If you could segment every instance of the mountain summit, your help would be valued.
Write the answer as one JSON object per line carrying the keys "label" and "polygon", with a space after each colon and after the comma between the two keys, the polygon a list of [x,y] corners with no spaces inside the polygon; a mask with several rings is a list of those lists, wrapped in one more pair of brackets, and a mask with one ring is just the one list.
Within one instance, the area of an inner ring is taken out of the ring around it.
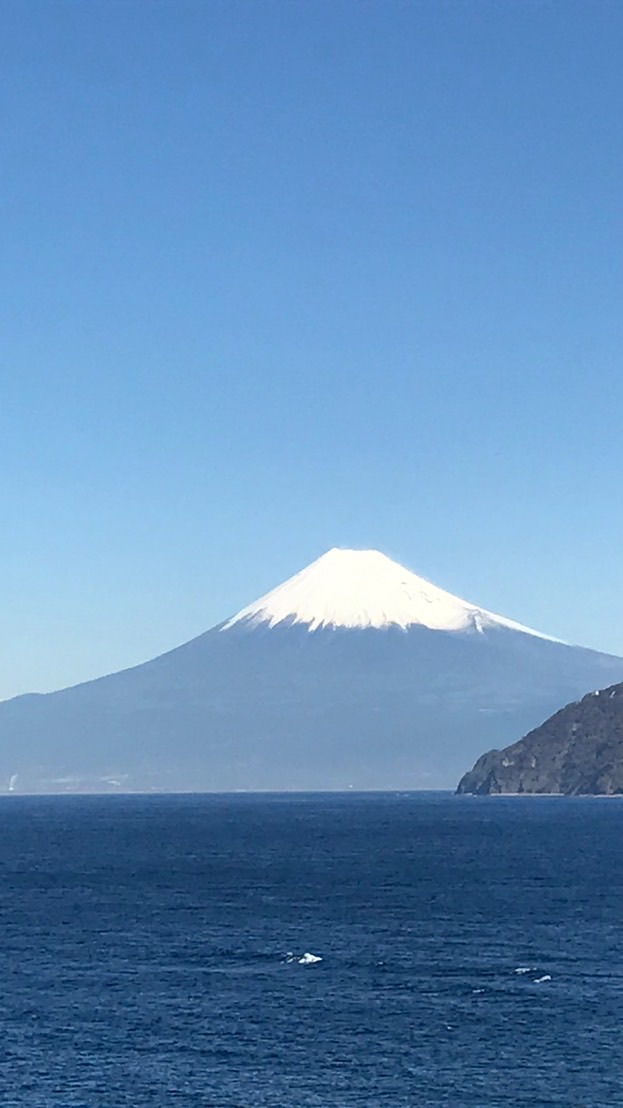
{"label": "mountain summit", "polygon": [[377,629],[396,627],[405,630],[418,626],[432,630],[453,631],[477,630],[481,632],[487,627],[504,627],[542,638],[547,636],[464,601],[411,572],[379,551],[333,548],[293,577],[242,610],[224,624],[223,631],[237,624],[276,626],[302,624],[311,632],[324,628]]}
{"label": "mountain summit", "polygon": [[623,659],[567,645],[449,594],[376,551],[333,550],[229,619],[182,646],[137,667],[51,694],[22,696],[0,704],[0,785],[11,791],[189,790],[450,788],[483,749],[508,745],[564,704],[591,689],[623,680]]}

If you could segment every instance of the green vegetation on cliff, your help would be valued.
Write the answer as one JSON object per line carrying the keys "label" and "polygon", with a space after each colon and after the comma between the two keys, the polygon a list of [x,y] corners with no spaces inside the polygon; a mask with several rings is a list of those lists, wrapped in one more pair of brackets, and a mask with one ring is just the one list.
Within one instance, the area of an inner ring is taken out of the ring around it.
{"label": "green vegetation on cliff", "polygon": [[519,741],[501,750],[493,750],[481,756],[473,767],[459,782],[457,792],[467,794],[522,794],[605,795],[623,794],[623,684],[618,684],[593,692],[563,708]]}

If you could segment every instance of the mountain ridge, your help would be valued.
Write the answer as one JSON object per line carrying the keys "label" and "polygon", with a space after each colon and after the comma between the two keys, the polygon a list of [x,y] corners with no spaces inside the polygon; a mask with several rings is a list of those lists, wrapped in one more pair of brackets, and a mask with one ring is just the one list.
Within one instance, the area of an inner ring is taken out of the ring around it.
{"label": "mountain ridge", "polygon": [[[195,638],[137,666],[48,694],[28,694],[0,703],[0,789],[17,775],[17,791],[93,790],[120,787],[144,790],[232,791],[242,789],[451,788],[484,747],[510,743],[563,704],[597,685],[623,679],[623,659],[541,637],[502,617],[496,622],[471,618],[475,607],[438,589],[440,596],[459,604],[462,627],[441,629],[386,620],[396,612],[394,592],[379,605],[368,596],[365,571],[347,599],[361,615],[385,618],[383,626],[315,626],[282,618],[273,626],[263,598]],[[389,560],[393,580],[410,582],[409,571]],[[259,607],[264,619],[244,619],[244,613]]]}

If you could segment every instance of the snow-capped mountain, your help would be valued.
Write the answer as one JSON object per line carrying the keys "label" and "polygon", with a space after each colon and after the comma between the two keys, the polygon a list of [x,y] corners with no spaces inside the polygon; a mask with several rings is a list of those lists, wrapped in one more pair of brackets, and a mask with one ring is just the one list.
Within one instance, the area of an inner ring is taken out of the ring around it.
{"label": "snow-capped mountain", "polygon": [[542,638],[547,636],[464,601],[416,575],[382,553],[374,550],[353,550],[334,548],[281,585],[245,608],[225,623],[222,631],[244,622],[250,626],[305,625],[310,632],[321,628],[382,629],[396,627],[406,630],[416,626],[445,631],[483,630],[488,627],[505,627]]}
{"label": "snow-capped mountain", "polygon": [[484,748],[509,744],[561,706],[592,688],[623,680],[623,659],[565,644],[447,593],[376,551],[331,550],[285,583],[194,640],[140,666],[52,694],[23,696],[0,704],[0,789],[59,792],[68,789],[187,789],[192,790],[452,787]]}

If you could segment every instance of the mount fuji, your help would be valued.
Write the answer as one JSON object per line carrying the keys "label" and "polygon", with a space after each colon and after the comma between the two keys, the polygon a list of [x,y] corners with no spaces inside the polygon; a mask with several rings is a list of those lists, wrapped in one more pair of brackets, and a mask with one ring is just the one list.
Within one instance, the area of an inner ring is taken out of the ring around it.
{"label": "mount fuji", "polygon": [[28,694],[0,703],[0,785],[11,791],[204,790],[391,788],[450,788],[483,750],[512,742],[564,704],[595,688],[623,680],[623,659],[561,642],[447,593],[378,552],[335,549],[229,619],[187,643],[142,665],[47,695]]}

